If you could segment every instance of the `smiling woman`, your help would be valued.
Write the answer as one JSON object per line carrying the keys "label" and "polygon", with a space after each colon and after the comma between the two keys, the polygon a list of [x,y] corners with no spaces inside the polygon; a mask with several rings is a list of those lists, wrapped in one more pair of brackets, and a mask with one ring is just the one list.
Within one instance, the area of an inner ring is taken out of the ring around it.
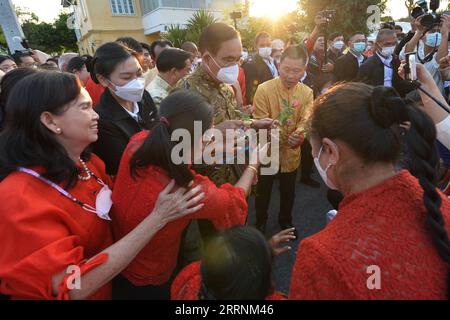
{"label": "smiling woman", "polygon": [[255,17],[267,17],[273,19],[277,19],[284,14],[291,12],[297,9],[298,0],[279,0],[275,1],[271,0],[251,0],[250,3],[250,16]]}

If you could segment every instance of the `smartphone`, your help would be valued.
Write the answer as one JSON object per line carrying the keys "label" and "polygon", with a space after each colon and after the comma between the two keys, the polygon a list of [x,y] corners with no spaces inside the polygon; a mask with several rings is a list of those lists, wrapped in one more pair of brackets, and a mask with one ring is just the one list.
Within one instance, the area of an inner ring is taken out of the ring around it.
{"label": "smartphone", "polygon": [[414,81],[417,80],[417,66],[416,53],[407,53],[406,56],[406,64],[404,69],[405,71],[405,76],[406,80],[410,81]]}
{"label": "smartphone", "polygon": [[415,81],[413,80],[417,80],[417,66],[416,55],[414,54],[409,56],[410,74],[410,80]]}

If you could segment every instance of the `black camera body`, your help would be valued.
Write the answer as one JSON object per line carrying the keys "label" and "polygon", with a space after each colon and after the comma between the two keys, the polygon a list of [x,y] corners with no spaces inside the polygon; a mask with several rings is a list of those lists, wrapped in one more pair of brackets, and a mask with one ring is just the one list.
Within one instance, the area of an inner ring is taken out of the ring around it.
{"label": "black camera body", "polygon": [[[440,6],[440,0],[430,0],[430,8],[433,13],[429,13],[428,5],[426,0],[418,0],[417,3],[417,7],[412,10],[411,16],[415,19],[422,17],[421,22],[422,26],[426,28],[431,28],[435,25],[441,24],[442,15],[436,13],[436,12]],[[443,14],[449,14],[450,12],[446,12]]]}

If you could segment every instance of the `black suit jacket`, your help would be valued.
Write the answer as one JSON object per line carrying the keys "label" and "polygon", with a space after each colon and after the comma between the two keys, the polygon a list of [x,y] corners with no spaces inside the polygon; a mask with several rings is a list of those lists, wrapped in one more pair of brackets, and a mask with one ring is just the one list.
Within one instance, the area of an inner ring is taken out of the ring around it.
{"label": "black suit jacket", "polygon": [[[358,72],[360,67],[357,59],[350,51],[348,53],[338,58],[335,64],[334,72],[336,76],[338,83],[343,81],[350,82],[357,80]],[[366,58],[363,59],[366,61]]]}
{"label": "black suit jacket", "polygon": [[149,93],[145,90],[142,101],[138,103],[139,107],[139,113],[141,120],[139,123],[130,116],[126,111],[114,98],[107,88],[101,97],[100,101],[94,110],[100,115],[99,124],[99,136],[98,140],[94,145],[94,153],[100,157],[105,162],[107,174],[113,175],[117,174],[123,152],[127,146],[131,137],[143,130],[150,130],[158,118],[158,112],[152,99]]}
{"label": "black suit jacket", "polygon": [[[368,58],[366,62],[362,64],[359,70],[357,80],[375,86],[384,86],[384,70],[385,66],[377,54],[374,54],[372,57]],[[411,84],[404,80],[399,77],[398,73],[398,69],[400,65],[400,61],[396,56],[392,61],[391,65],[393,69],[393,75],[392,84],[395,90],[403,97],[408,93],[414,90],[414,88]]]}
{"label": "black suit jacket", "polygon": [[258,86],[263,83],[273,79],[272,73],[270,69],[264,60],[257,54],[244,63],[242,67],[244,69],[246,84],[246,98],[247,104],[252,104],[255,93]]}

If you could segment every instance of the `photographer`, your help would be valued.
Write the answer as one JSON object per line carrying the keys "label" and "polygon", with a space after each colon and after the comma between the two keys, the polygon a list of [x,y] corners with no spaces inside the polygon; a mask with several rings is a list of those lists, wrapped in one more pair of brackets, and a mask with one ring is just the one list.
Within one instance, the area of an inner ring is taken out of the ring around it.
{"label": "photographer", "polygon": [[[450,149],[450,114],[444,110],[435,102],[422,92],[420,92],[423,105],[423,109],[432,119],[435,124],[436,124],[438,139],[447,149]],[[445,106],[449,107],[445,99],[442,95],[433,78],[424,66],[420,64],[417,64],[417,78],[421,83],[423,88]],[[402,63],[399,72],[400,76],[404,78],[404,72],[403,68],[406,63]]]}
{"label": "photographer", "polygon": [[439,68],[439,61],[448,55],[448,36],[450,25],[450,16],[444,14],[441,18],[441,26],[437,23],[432,26],[431,29],[426,27],[422,22],[423,16],[414,20],[414,23],[416,30],[414,37],[408,43],[405,48],[405,53],[414,52],[418,46],[420,41],[422,40],[424,44],[424,48],[417,51],[417,55],[418,59],[430,73],[438,87],[440,92],[444,95],[444,83]]}
{"label": "photographer", "polygon": [[323,34],[323,31],[328,22],[327,18],[320,14],[315,17],[315,27],[309,37],[303,42],[306,47],[310,58],[308,66],[308,73],[313,74],[311,75],[316,76],[321,72],[334,72],[334,65],[331,63],[324,63],[325,51],[325,38]]}

